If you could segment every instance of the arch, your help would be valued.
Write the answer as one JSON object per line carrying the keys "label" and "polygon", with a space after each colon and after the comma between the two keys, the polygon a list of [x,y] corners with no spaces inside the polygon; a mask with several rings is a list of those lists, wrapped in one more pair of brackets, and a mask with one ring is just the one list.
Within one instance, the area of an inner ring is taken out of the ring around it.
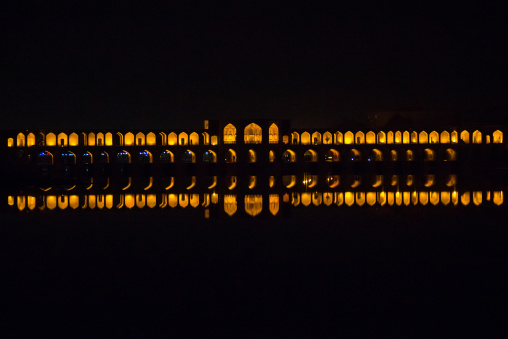
{"label": "arch", "polygon": [[279,131],[278,126],[274,123],[272,123],[269,128],[269,143],[278,143],[279,141]]}
{"label": "arch", "polygon": [[453,130],[455,131],[452,131],[451,136],[451,142],[453,143],[457,143],[458,141],[458,135],[457,131]]}
{"label": "arch", "polygon": [[237,202],[236,195],[224,195],[224,209],[225,213],[231,216],[235,214],[237,210]]}
{"label": "arch", "polygon": [[435,153],[432,149],[428,148],[427,147],[424,151],[424,161],[434,161],[435,159]]}
{"label": "arch", "polygon": [[203,145],[209,145],[210,143],[210,138],[208,133],[206,132],[202,132],[203,140]]}
{"label": "arch", "polygon": [[98,133],[96,137],[97,145],[98,146],[103,146],[104,144],[104,135],[101,131],[100,133]]}
{"label": "arch", "polygon": [[149,132],[146,136],[146,145],[147,145],[151,146],[156,145],[156,137],[155,133],[151,132]]}
{"label": "arch", "polygon": [[333,140],[332,134],[328,131],[323,134],[323,144],[330,145],[328,144],[332,144]]}
{"label": "arch", "polygon": [[53,133],[48,133],[46,136],[46,145],[49,146],[56,146],[56,135]]}
{"label": "arch", "polygon": [[473,132],[472,137],[472,142],[475,143],[479,144],[482,143],[482,133],[479,131],[477,130]]}
{"label": "arch", "polygon": [[313,145],[317,145],[321,144],[321,137],[322,137],[320,133],[316,131],[312,135],[312,143]]}
{"label": "arch", "polygon": [[245,198],[245,210],[247,214],[253,216],[253,217],[261,213],[262,209],[262,195],[246,195]]}
{"label": "arch", "polygon": [[387,142],[385,143],[389,144],[393,144],[394,142],[394,135],[393,131],[388,131],[387,134]]}
{"label": "arch", "polygon": [[173,163],[174,161],[174,156],[172,152],[168,150],[165,150],[161,152],[159,159],[161,163]]}
{"label": "arch", "polygon": [[113,137],[112,133],[108,132],[105,135],[105,145],[108,146],[113,146]]}
{"label": "arch", "polygon": [[309,145],[310,143],[311,137],[309,133],[307,132],[303,132],[301,136],[301,144],[304,145]]}
{"label": "arch", "polygon": [[255,144],[263,142],[262,141],[262,130],[260,126],[254,123],[250,123],[252,124],[247,125],[244,130],[244,141],[246,144],[250,144],[255,143]]}
{"label": "arch", "polygon": [[[492,142],[495,143],[503,143],[503,133],[499,130],[497,130],[493,132],[492,138]],[[29,144],[28,146],[30,146]]]}
{"label": "arch", "polygon": [[35,135],[33,133],[29,133],[27,136],[27,147],[30,147],[35,145],[36,143]]}
{"label": "arch", "polygon": [[450,143],[450,135],[448,131],[445,131],[441,132],[440,138],[440,142],[443,143]]}
{"label": "arch", "polygon": [[190,150],[186,150],[182,155],[182,161],[185,163],[194,163],[196,162],[196,158],[195,153]]}
{"label": "arch", "polygon": [[279,195],[277,194],[270,194],[269,197],[269,209],[272,214],[272,215],[276,215],[278,213],[279,209]]}
{"label": "arch", "polygon": [[95,146],[96,144],[95,133],[91,132],[87,135],[87,145],[90,146]]}
{"label": "arch", "polygon": [[216,163],[217,161],[217,156],[215,152],[211,150],[208,150],[204,152],[203,157],[203,162],[208,163]]}
{"label": "arch", "polygon": [[230,123],[226,125],[223,130],[223,137],[224,143],[228,144],[232,143],[236,143],[236,127],[232,124]]}
{"label": "arch", "polygon": [[316,162],[318,161],[318,157],[317,152],[311,149],[309,149],[304,153],[304,157],[303,158],[305,162]]}
{"label": "arch", "polygon": [[199,136],[196,132],[192,132],[189,137],[189,141],[190,145],[199,145]]}
{"label": "arch", "polygon": [[428,135],[425,131],[421,131],[423,132],[420,132],[419,137],[419,143],[422,144],[427,144],[428,142]]}
{"label": "arch", "polygon": [[383,161],[383,156],[382,152],[378,149],[372,149],[372,151],[370,157],[369,156],[368,161]]}
{"label": "arch", "polygon": [[432,131],[429,135],[429,143],[433,144],[434,143],[439,143],[439,136],[438,132],[434,131]]}
{"label": "arch", "polygon": [[119,163],[126,164],[130,164],[131,162],[131,156],[129,152],[125,151],[121,151],[117,153],[117,160]]}
{"label": "arch", "polygon": [[13,147],[14,145],[14,139],[12,138],[8,138],[7,141],[7,147]]}
{"label": "arch", "polygon": [[375,144],[376,140],[376,136],[374,132],[373,131],[369,131],[366,135],[366,143],[369,144]]}
{"label": "arch", "polygon": [[400,131],[396,131],[395,133],[395,137],[394,140],[396,144],[400,144],[402,141],[402,135]]}
{"label": "arch", "polygon": [[434,185],[435,181],[435,175],[431,174],[427,174],[423,177],[425,178],[424,182],[424,186],[426,187],[430,187]]}
{"label": "arch", "polygon": [[353,161],[360,161],[361,159],[361,153],[356,149],[351,149],[349,155],[350,153],[350,159]]}
{"label": "arch", "polygon": [[17,147],[25,147],[25,135],[22,133],[18,133],[17,138],[17,144],[16,142]]}
{"label": "arch", "polygon": [[184,132],[181,132],[178,136],[178,144],[181,145],[188,145],[188,134]]}
{"label": "arch", "polygon": [[174,132],[170,132],[172,133],[168,134],[167,141],[168,139],[168,145],[177,145],[178,141],[178,138],[176,133]]}
{"label": "arch", "polygon": [[282,182],[285,187],[290,188],[294,187],[296,184],[296,175],[283,175],[282,178]]}
{"label": "arch", "polygon": [[52,165],[53,163],[53,154],[47,151],[42,151],[44,152],[40,152],[37,156],[37,164],[40,165]]}
{"label": "arch", "polygon": [[457,158],[456,151],[450,148],[449,147],[446,151],[446,161],[456,161]]}
{"label": "arch", "polygon": [[85,152],[82,156],[82,163],[85,164],[93,164],[93,155],[89,152]]}
{"label": "arch", "polygon": [[292,132],[291,135],[291,144],[293,144],[298,145],[300,142],[300,137],[298,133],[296,132]]}
{"label": "arch", "polygon": [[328,162],[337,162],[340,160],[340,156],[338,151],[334,149],[329,149],[325,154],[325,161]]}
{"label": "arch", "polygon": [[108,164],[109,162],[109,154],[106,152],[101,152],[98,157],[98,163],[103,164]]}
{"label": "arch", "polygon": [[75,133],[71,133],[69,137],[69,146],[78,146],[79,144],[79,138],[77,134]]}
{"label": "arch", "polygon": [[218,136],[216,135],[212,135],[210,139],[211,139],[211,145],[217,145],[218,143]]}
{"label": "arch", "polygon": [[411,143],[414,144],[418,143],[418,133],[416,131],[412,131],[414,132],[411,132]]}
{"label": "arch", "polygon": [[338,186],[340,183],[340,176],[338,175],[329,175],[327,178],[327,183],[330,188],[334,188]]}
{"label": "arch", "polygon": [[386,142],[386,135],[383,131],[379,131],[381,132],[378,132],[377,137],[377,143],[380,144],[385,144]]}
{"label": "arch", "polygon": [[411,150],[407,150],[406,153],[406,161],[413,161],[414,159],[414,152]]}
{"label": "arch", "polygon": [[140,132],[139,132],[136,134],[135,143],[137,146],[144,146],[145,144],[145,137],[144,133]]}
{"label": "arch", "polygon": [[289,149],[284,152],[283,152],[282,156],[282,160],[285,162],[296,162],[296,153],[293,151]]}
{"label": "arch", "polygon": [[349,131],[345,133],[344,138],[344,143],[347,144],[353,144],[354,142],[354,136],[352,132]]}
{"label": "arch", "polygon": [[403,134],[402,138],[402,142],[405,144],[409,144],[410,142],[410,133],[408,131],[404,131]]}
{"label": "arch", "polygon": [[255,151],[251,149],[248,152],[248,163],[253,163],[257,162],[257,156]]}
{"label": "arch", "polygon": [[482,203],[482,191],[473,191],[473,203],[476,205],[481,205]]}
{"label": "arch", "polygon": [[225,158],[225,162],[228,163],[235,163],[237,162],[237,158],[236,153],[234,150],[230,149],[226,152]]}
{"label": "arch", "polygon": [[397,161],[398,159],[398,155],[396,151],[395,150],[391,150],[390,153],[390,160],[393,161]]}
{"label": "arch", "polygon": [[365,135],[362,131],[358,131],[355,136],[355,143],[358,144],[364,144],[365,142]]}
{"label": "arch", "polygon": [[343,139],[343,134],[340,132],[338,131],[334,133],[334,144],[343,144],[344,140]]}
{"label": "arch", "polygon": [[134,139],[134,134],[130,132],[129,132],[125,134],[124,139],[124,144],[125,146],[129,146],[133,145],[135,140]]}
{"label": "arch", "polygon": [[270,150],[268,156],[269,163],[270,162],[272,163],[275,162],[275,154],[273,150]]}
{"label": "arch", "polygon": [[59,133],[57,137],[58,145],[59,146],[64,147],[68,146],[68,138],[67,134],[63,133]]}
{"label": "arch", "polygon": [[465,130],[460,133],[460,138],[464,143],[468,144],[469,142],[469,132],[466,130]]}
{"label": "arch", "polygon": [[376,188],[377,187],[381,186],[383,182],[384,178],[384,176],[382,175],[375,175],[375,179],[372,185],[372,187]]}
{"label": "arch", "polygon": [[142,150],[144,151],[140,151],[138,155],[138,161],[141,163],[152,163],[153,159],[151,152],[150,152],[146,150]]}

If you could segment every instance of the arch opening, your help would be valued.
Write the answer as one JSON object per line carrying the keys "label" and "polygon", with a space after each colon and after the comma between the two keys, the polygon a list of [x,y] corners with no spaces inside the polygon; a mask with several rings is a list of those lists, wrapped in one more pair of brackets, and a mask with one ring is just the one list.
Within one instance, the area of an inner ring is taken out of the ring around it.
{"label": "arch opening", "polygon": [[247,125],[244,130],[244,142],[247,144],[257,144],[262,142],[262,130],[260,126],[254,123],[250,123],[252,124]]}

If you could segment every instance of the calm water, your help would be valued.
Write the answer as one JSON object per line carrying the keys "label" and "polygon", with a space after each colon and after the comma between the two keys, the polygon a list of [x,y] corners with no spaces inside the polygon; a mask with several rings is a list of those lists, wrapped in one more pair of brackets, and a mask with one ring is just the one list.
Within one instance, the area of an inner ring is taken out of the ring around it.
{"label": "calm water", "polygon": [[[86,195],[80,195],[80,208],[17,210],[16,205],[8,206],[5,194],[1,229],[2,251],[3,308],[7,311],[5,328],[15,333],[30,333],[38,335],[45,332],[89,336],[112,329],[119,334],[161,333],[235,335],[254,337],[278,336],[293,333],[308,337],[324,336],[390,333],[395,335],[428,332],[453,334],[460,329],[476,336],[496,333],[505,320],[501,315],[506,303],[508,240],[506,203],[494,204],[484,190],[482,203],[477,207],[472,201],[465,207],[459,199],[465,188],[458,187],[458,203],[416,204],[357,205],[314,203],[313,196],[306,208],[301,193],[296,207],[292,194],[286,203],[281,193],[278,214],[269,213],[268,195],[264,195],[263,212],[253,218],[244,212],[247,202],[238,194],[237,214],[230,218],[223,212],[225,197],[219,196],[217,213],[211,208],[210,218],[205,219],[202,194],[199,207],[103,208],[81,208]],[[120,198],[116,195],[114,201],[115,207]]]}

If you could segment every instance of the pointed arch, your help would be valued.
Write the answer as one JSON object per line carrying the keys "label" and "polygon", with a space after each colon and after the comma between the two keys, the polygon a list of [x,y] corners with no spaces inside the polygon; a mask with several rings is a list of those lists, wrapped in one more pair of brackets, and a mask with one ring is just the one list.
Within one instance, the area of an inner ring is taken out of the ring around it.
{"label": "pointed arch", "polygon": [[235,163],[237,162],[237,158],[236,153],[234,150],[230,149],[228,149],[227,153],[226,151],[225,162],[228,163]]}
{"label": "pointed arch", "polygon": [[473,132],[472,137],[472,142],[475,143],[479,144],[482,143],[482,133],[478,130],[477,130]]}
{"label": "pointed arch", "polygon": [[358,131],[355,136],[355,144],[364,144],[365,142],[365,136],[363,132],[362,131]]}
{"label": "pointed arch", "polygon": [[178,144],[181,145],[188,145],[188,134],[184,132],[181,132],[178,136]]}
{"label": "pointed arch", "polygon": [[278,126],[274,123],[272,123],[269,128],[269,143],[278,143],[279,141],[279,131]]}
{"label": "pointed arch", "polygon": [[388,131],[387,134],[387,144],[393,144],[394,142],[394,135],[393,131]]}
{"label": "pointed arch", "polygon": [[418,133],[416,131],[412,131],[414,132],[411,132],[411,143],[413,144],[417,144],[418,142]]}
{"label": "pointed arch", "polygon": [[465,130],[460,133],[460,138],[464,143],[468,144],[469,142],[469,132],[466,130]]}
{"label": "pointed arch", "polygon": [[328,162],[337,162],[340,160],[340,156],[338,151],[334,149],[330,149],[326,152],[325,157],[325,161]]}
{"label": "pointed arch", "polygon": [[424,161],[434,161],[435,159],[435,153],[432,149],[428,148],[427,147],[424,151]]}
{"label": "pointed arch", "polygon": [[140,151],[138,155],[138,161],[141,163],[152,163],[153,161],[152,153],[147,150],[142,150],[144,151]]}
{"label": "pointed arch", "polygon": [[192,132],[189,137],[189,141],[190,145],[199,145],[199,136],[196,132]]}
{"label": "pointed arch", "polygon": [[499,131],[501,130],[497,130],[493,132],[492,138],[492,142],[495,143],[503,143],[503,132]]}
{"label": "pointed arch", "polygon": [[134,134],[130,132],[129,132],[125,134],[124,139],[124,145],[127,146],[132,146],[134,143]]}
{"label": "pointed arch", "polygon": [[338,131],[334,133],[334,144],[339,145],[339,144],[343,144],[343,134],[340,132]]}
{"label": "pointed arch", "polygon": [[208,150],[204,152],[203,157],[203,162],[208,163],[216,163],[217,161],[217,156],[215,152],[211,150]]}
{"label": "pointed arch", "polygon": [[146,136],[146,145],[152,146],[156,145],[156,137],[155,133],[151,132],[149,132]]}
{"label": "pointed arch", "polygon": [[161,152],[160,157],[159,159],[161,163],[173,163],[174,161],[174,156],[172,152],[168,150],[165,150]]}
{"label": "pointed arch", "polygon": [[366,135],[366,143],[369,144],[375,144],[376,140],[376,136],[374,132],[373,131],[369,131]]}
{"label": "pointed arch", "polygon": [[400,131],[396,131],[395,134],[395,142],[396,144],[400,144],[402,141],[402,135]]}
{"label": "pointed arch", "polygon": [[79,144],[79,138],[77,134],[75,133],[71,133],[69,137],[69,146],[78,146]]}
{"label": "pointed arch", "polygon": [[311,149],[308,149],[304,154],[304,161],[307,162],[316,162],[318,161],[318,157],[317,152]]}
{"label": "pointed arch", "polygon": [[87,137],[87,145],[90,146],[95,146],[96,144],[95,133],[91,132],[90,132]]}
{"label": "pointed arch", "polygon": [[260,126],[254,123],[250,123],[252,124],[247,125],[244,130],[244,142],[247,144],[257,144],[262,142],[262,130]]}
{"label": "pointed arch", "polygon": [[174,146],[172,145],[177,145],[178,141],[178,138],[176,133],[174,132],[170,132],[172,133],[168,134],[167,140],[168,145]]}
{"label": "pointed arch", "polygon": [[352,132],[351,131],[347,131],[344,136],[344,144],[353,144],[354,142],[354,136]]}
{"label": "pointed arch", "polygon": [[296,162],[296,153],[293,151],[289,149],[282,154],[282,158],[284,162]]}
{"label": "pointed arch", "polygon": [[351,149],[350,153],[350,157],[351,161],[360,161],[361,159],[361,152],[356,149]]}
{"label": "pointed arch", "polygon": [[35,145],[36,143],[35,135],[33,133],[29,133],[27,137],[27,147],[30,147]]}
{"label": "pointed arch", "polygon": [[305,131],[301,135],[301,145],[309,145],[311,140],[311,138],[310,133],[309,133]]}
{"label": "pointed arch", "polygon": [[232,124],[230,123],[226,125],[223,130],[223,139],[225,144],[232,144],[236,143],[236,127]]}
{"label": "pointed arch", "polygon": [[92,153],[88,152],[85,152],[82,156],[82,164],[86,164],[88,165],[93,164],[93,157]]}
{"label": "pointed arch", "polygon": [[237,202],[236,195],[224,195],[224,210],[227,215],[232,216],[236,213],[237,209]]}
{"label": "pointed arch", "polygon": [[446,151],[446,161],[456,161],[457,157],[456,151],[454,149],[448,148]]}
{"label": "pointed arch", "polygon": [[451,136],[451,142],[453,143],[457,143],[458,141],[458,135],[457,131],[453,130],[455,131],[452,131]]}
{"label": "pointed arch", "polygon": [[428,135],[425,131],[421,131],[423,132],[420,132],[419,137],[419,143],[422,144],[427,144],[428,142]]}
{"label": "pointed arch", "polygon": [[49,146],[56,146],[56,135],[53,133],[48,133],[46,136],[46,145]]}
{"label": "pointed arch", "polygon": [[300,142],[300,137],[298,133],[296,132],[292,132],[291,135],[291,144],[296,145],[298,145]]}
{"label": "pointed arch", "polygon": [[377,137],[377,143],[380,144],[385,144],[386,142],[386,135],[383,131],[379,131],[381,132],[378,132]]}
{"label": "pointed arch", "polygon": [[104,141],[104,134],[101,132],[97,134],[96,138],[97,142],[97,146],[103,146],[105,142]]}
{"label": "pointed arch", "polygon": [[378,149],[372,149],[372,151],[370,157],[367,159],[370,161],[375,161],[375,162],[379,161],[383,161],[383,153]]}
{"label": "pointed arch", "polygon": [[196,158],[195,153],[190,150],[186,150],[182,155],[182,161],[185,163],[194,163],[196,162]]}
{"label": "pointed arch", "polygon": [[403,144],[409,144],[410,142],[410,133],[408,131],[404,131],[403,133],[402,140]]}
{"label": "pointed arch", "polygon": [[448,131],[442,131],[440,137],[440,142],[443,143],[450,143],[450,135]]}
{"label": "pointed arch", "polygon": [[16,142],[17,147],[25,147],[25,135],[22,133],[18,133],[17,138],[17,144]]}
{"label": "pointed arch", "polygon": [[108,132],[105,135],[105,145],[108,146],[113,146],[113,137],[112,133]]}
{"label": "pointed arch", "polygon": [[436,131],[432,131],[429,136],[429,143],[439,143],[439,135]]}
{"label": "pointed arch", "polygon": [[332,144],[333,140],[332,134],[328,131],[323,134],[323,144],[330,145],[328,144]]}
{"label": "pointed arch", "polygon": [[317,131],[312,134],[312,144],[315,145],[320,145],[321,143],[321,134]]}

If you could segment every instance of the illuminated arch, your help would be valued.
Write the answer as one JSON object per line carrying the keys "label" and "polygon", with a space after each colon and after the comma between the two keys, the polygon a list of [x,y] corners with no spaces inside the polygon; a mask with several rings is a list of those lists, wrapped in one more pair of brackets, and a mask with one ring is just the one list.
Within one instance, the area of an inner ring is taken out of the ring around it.
{"label": "illuminated arch", "polygon": [[208,133],[206,132],[202,132],[203,140],[203,144],[205,145],[209,145],[210,143],[210,138]]}
{"label": "illuminated arch", "polygon": [[310,143],[311,137],[309,133],[307,132],[303,132],[301,136],[301,144],[304,145],[309,145]]}
{"label": "illuminated arch", "polygon": [[75,133],[71,133],[69,137],[69,146],[78,146],[79,144],[79,138],[77,134]]}
{"label": "illuminated arch", "polygon": [[17,144],[16,142],[17,147],[25,147],[25,135],[22,133],[18,133],[17,138]]}
{"label": "illuminated arch", "polygon": [[380,144],[385,144],[386,142],[386,135],[383,131],[379,131],[381,132],[378,132],[377,137],[377,143]]}
{"label": "illuminated arch", "polygon": [[435,153],[432,149],[428,148],[427,147],[424,151],[424,161],[434,161],[435,159]]}
{"label": "illuminated arch", "polygon": [[482,143],[482,133],[479,131],[477,130],[473,132],[472,137],[472,142],[475,143],[479,144]]}
{"label": "illuminated arch", "polygon": [[211,150],[207,150],[209,151],[205,151],[203,155],[203,162],[210,163],[216,163],[217,161],[217,156],[215,152]]}
{"label": "illuminated arch", "polygon": [[383,156],[382,152],[378,149],[373,149],[371,154],[368,160],[371,161],[383,161]]}
{"label": "illuminated arch", "polygon": [[317,145],[321,144],[321,134],[317,131],[312,134],[312,143],[313,145]]}
{"label": "illuminated arch", "polygon": [[279,139],[279,130],[276,124],[274,123],[273,122],[269,128],[269,143],[278,143]]}
{"label": "illuminated arch", "polygon": [[355,136],[355,143],[358,144],[364,144],[365,142],[365,135],[362,131],[358,131]]}
{"label": "illuminated arch", "polygon": [[428,135],[425,131],[421,131],[423,132],[420,132],[419,137],[419,143],[422,144],[427,144],[428,142]]}
{"label": "illuminated arch", "polygon": [[446,151],[446,161],[456,161],[457,158],[456,151],[450,148],[449,147]]}
{"label": "illuminated arch", "polygon": [[291,144],[298,145],[300,142],[300,138],[298,133],[296,132],[292,132],[291,135]]}
{"label": "illuminated arch", "polygon": [[27,147],[30,147],[35,145],[36,143],[35,135],[33,133],[29,133],[27,137]]}
{"label": "illuminated arch", "polygon": [[234,150],[230,149],[226,152],[225,161],[227,163],[235,163],[237,162],[237,158],[236,153]]}
{"label": "illuminated arch", "polygon": [[168,150],[164,150],[166,151],[161,152],[160,157],[159,159],[161,163],[173,163],[174,161],[174,156],[172,152]]}
{"label": "illuminated arch", "polygon": [[333,143],[333,137],[331,133],[327,131],[323,135],[323,144],[324,144],[328,145]]}
{"label": "illuminated arch", "polygon": [[469,142],[469,132],[466,130],[465,130],[460,133],[460,138],[464,143],[468,144]]}
{"label": "illuminated arch", "polygon": [[235,214],[237,210],[237,202],[236,195],[224,195],[224,209],[225,213],[231,216]]}
{"label": "illuminated arch", "polygon": [[431,174],[428,174],[424,176],[425,180],[424,181],[424,186],[426,187],[430,187],[434,185],[435,181],[435,175]]}
{"label": "illuminated arch", "polygon": [[229,143],[236,143],[236,128],[233,124],[229,123],[224,127],[223,132],[224,143],[228,144]]}
{"label": "illuminated arch", "polygon": [[194,163],[196,162],[196,158],[195,153],[190,150],[186,150],[182,155],[182,161],[185,163]]}
{"label": "illuminated arch", "polygon": [[97,146],[103,146],[105,142],[104,141],[104,134],[101,132],[97,134],[96,138],[97,142]]}
{"label": "illuminated arch", "polygon": [[248,152],[248,160],[247,158],[248,163],[253,163],[257,162],[257,155],[255,151],[251,149]]}
{"label": "illuminated arch", "polygon": [[374,132],[373,131],[369,131],[366,135],[366,143],[369,144],[375,144],[376,140],[376,136]]}
{"label": "illuminated arch", "polygon": [[334,188],[338,186],[340,183],[340,176],[338,175],[329,175],[327,178],[327,183],[330,188]]}
{"label": "illuminated arch", "polygon": [[389,144],[393,144],[394,142],[394,133],[392,131],[388,131],[387,134],[387,142],[385,143]]}
{"label": "illuminated arch", "polygon": [[328,162],[337,162],[340,160],[340,156],[338,151],[334,149],[329,149],[325,154],[325,161]]}
{"label": "illuminated arch", "polygon": [[393,161],[397,161],[398,159],[398,155],[396,151],[395,150],[391,150],[390,153],[390,160]]}
{"label": "illuminated arch", "polygon": [[282,158],[284,162],[296,162],[296,153],[293,151],[289,149],[282,154]]}
{"label": "illuminated arch", "polygon": [[117,159],[118,163],[126,164],[130,164],[131,162],[131,156],[129,152],[125,151],[121,151],[117,153]]}
{"label": "illuminated arch", "polygon": [[146,136],[146,145],[147,145],[151,146],[156,145],[156,137],[155,133],[151,132],[149,132]]}
{"label": "illuminated arch", "polygon": [[412,150],[407,150],[406,153],[406,161],[414,161],[414,154]]}
{"label": "illuminated arch", "polygon": [[395,137],[394,140],[396,144],[400,144],[402,141],[402,135],[400,131],[396,131],[395,133]]}
{"label": "illuminated arch", "polygon": [[408,131],[404,131],[402,139],[402,142],[405,144],[409,144],[410,142],[410,133]]}
{"label": "illuminated arch", "polygon": [[261,213],[262,209],[262,195],[246,195],[245,198],[245,210],[247,214],[253,216],[253,217]]}
{"label": "illuminated arch", "polygon": [[[493,132],[492,141],[494,143],[503,143],[503,133],[499,130],[497,130]],[[29,144],[28,146],[30,146]]]}
{"label": "illuminated arch", "polygon": [[184,132],[181,132],[178,136],[178,144],[181,145],[187,145],[188,143],[188,134]]}
{"label": "illuminated arch", "polygon": [[444,131],[442,132],[441,133],[440,138],[440,142],[443,143],[450,143],[450,136],[449,132],[445,131]]}
{"label": "illuminated arch", "polygon": [[140,151],[138,155],[138,161],[141,163],[152,163],[153,159],[151,152],[144,150],[145,151]]}
{"label": "illuminated arch", "polygon": [[247,125],[244,130],[244,142],[247,144],[255,143],[255,144],[263,142],[262,141],[262,130],[260,126],[254,123],[250,123],[252,124]]}
{"label": "illuminated arch", "polygon": [[452,131],[451,136],[451,142],[453,143],[457,143],[458,141],[458,135],[457,131],[453,130],[455,131]]}
{"label": "illuminated arch", "polygon": [[269,209],[272,214],[272,215],[276,215],[278,213],[279,209],[279,195],[277,194],[270,194],[269,197]]}
{"label": "illuminated arch", "polygon": [[356,149],[351,149],[349,155],[350,153],[350,159],[353,161],[360,161],[361,159],[361,153]]}
{"label": "illuminated arch", "polygon": [[439,143],[439,135],[436,131],[432,131],[429,136],[429,143]]}
{"label": "illuminated arch", "polygon": [[176,145],[178,141],[178,138],[176,133],[174,132],[170,132],[172,133],[168,134],[168,145]]}
{"label": "illuminated arch", "polygon": [[269,153],[268,158],[269,162],[273,163],[275,160],[275,154],[273,150],[270,150]]}
{"label": "illuminated arch", "polygon": [[311,149],[308,149],[304,154],[304,158],[303,158],[305,162],[316,162],[318,161],[318,157],[317,152]]}
{"label": "illuminated arch", "polygon": [[14,139],[12,138],[8,138],[7,141],[7,147],[13,147],[14,145]]}
{"label": "illuminated arch", "polygon": [[87,145],[90,146],[95,146],[96,144],[95,133],[91,132],[88,134],[88,138]]}
{"label": "illuminated arch", "polygon": [[282,181],[283,185],[287,187],[287,188],[291,188],[295,186],[296,184],[296,175],[283,175],[282,177]]}
{"label": "illuminated arch", "polygon": [[343,134],[340,132],[338,131],[334,133],[334,144],[343,144]]}
{"label": "illuminated arch", "polygon": [[113,137],[112,133],[108,132],[105,135],[105,145],[108,146],[112,146],[113,144]]}
{"label": "illuminated arch", "polygon": [[199,136],[196,132],[192,132],[189,137],[189,141],[190,145],[199,145]]}
{"label": "illuminated arch", "polygon": [[416,131],[412,131],[414,132],[411,132],[411,143],[414,144],[418,143],[418,133]]}
{"label": "illuminated arch", "polygon": [[46,136],[46,145],[49,146],[56,146],[56,135],[53,133],[48,133]]}
{"label": "illuminated arch", "polygon": [[89,165],[93,164],[93,155],[89,152],[85,152],[82,156],[82,162],[83,164],[87,164]]}
{"label": "illuminated arch", "polygon": [[133,145],[135,140],[134,139],[134,134],[130,132],[129,132],[125,134],[124,139],[124,144],[125,146],[129,146]]}
{"label": "illuminated arch", "polygon": [[345,133],[344,138],[344,143],[347,144],[353,144],[354,142],[354,136],[352,132],[349,131]]}

